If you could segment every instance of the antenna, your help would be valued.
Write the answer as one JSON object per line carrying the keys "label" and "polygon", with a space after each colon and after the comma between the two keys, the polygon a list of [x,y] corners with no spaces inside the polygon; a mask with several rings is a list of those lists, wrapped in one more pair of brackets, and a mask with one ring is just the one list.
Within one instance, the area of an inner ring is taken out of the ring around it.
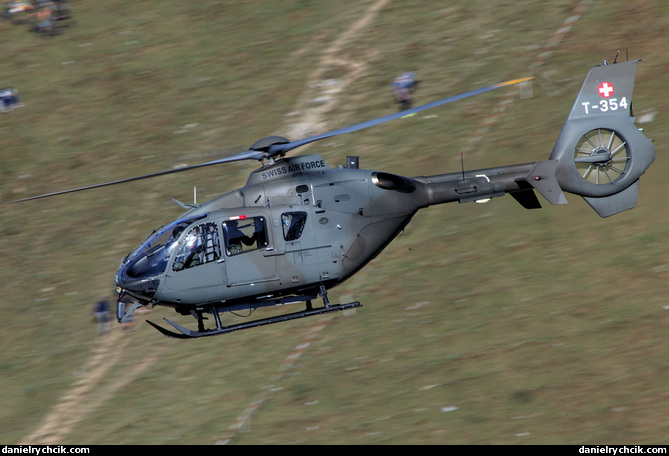
{"label": "antenna", "polygon": [[462,177],[463,182],[465,179],[464,159],[464,155],[461,151],[461,159]]}
{"label": "antenna", "polygon": [[196,205],[197,203],[197,187],[194,187],[193,193],[193,197],[194,201],[193,204]]}

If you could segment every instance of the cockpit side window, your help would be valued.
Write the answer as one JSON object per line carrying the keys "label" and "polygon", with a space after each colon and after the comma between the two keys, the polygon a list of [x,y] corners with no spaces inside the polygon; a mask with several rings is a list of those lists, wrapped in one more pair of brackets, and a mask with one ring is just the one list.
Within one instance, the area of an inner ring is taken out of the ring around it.
{"label": "cockpit side window", "polygon": [[288,212],[282,214],[281,218],[282,222],[283,236],[285,241],[294,241],[300,238],[306,223],[307,213],[303,212]]}
{"label": "cockpit side window", "polygon": [[226,252],[228,256],[233,256],[242,253],[267,247],[269,245],[265,218],[261,216],[257,217],[246,217],[242,219],[225,221],[222,225],[224,235]]}
{"label": "cockpit side window", "polygon": [[194,267],[219,260],[221,256],[220,244],[218,231],[215,223],[203,223],[191,228],[181,241],[172,267],[174,271],[178,271]]}

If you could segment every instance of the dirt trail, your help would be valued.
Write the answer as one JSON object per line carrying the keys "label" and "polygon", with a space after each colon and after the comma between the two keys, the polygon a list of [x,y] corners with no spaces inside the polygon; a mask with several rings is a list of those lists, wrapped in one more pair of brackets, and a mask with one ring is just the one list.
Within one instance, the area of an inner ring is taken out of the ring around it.
{"label": "dirt trail", "polygon": [[[354,82],[364,74],[367,68],[366,59],[354,60],[342,52],[346,45],[358,37],[360,33],[365,31],[383,8],[387,6],[390,0],[377,0],[342,34],[338,37],[322,55],[318,64],[307,79],[307,88],[302,94],[292,112],[292,117],[299,117],[301,121],[290,123],[285,130],[289,139],[298,139],[324,132],[328,130],[327,115],[336,105],[338,100],[337,96],[347,87],[352,86]],[[327,79],[323,76],[328,71],[336,69],[337,79]],[[298,53],[305,51],[301,49]]]}
{"label": "dirt trail", "polygon": [[91,356],[81,368],[82,376],[63,396],[35,431],[21,440],[21,445],[34,444],[47,445],[62,444],[64,438],[74,427],[102,404],[153,364],[159,358],[160,348],[150,356],[142,358],[129,369],[114,372],[114,382],[100,385],[105,379],[106,374],[124,358],[124,353],[132,338],[129,334],[125,334],[120,327],[116,327],[107,334],[98,338]]}

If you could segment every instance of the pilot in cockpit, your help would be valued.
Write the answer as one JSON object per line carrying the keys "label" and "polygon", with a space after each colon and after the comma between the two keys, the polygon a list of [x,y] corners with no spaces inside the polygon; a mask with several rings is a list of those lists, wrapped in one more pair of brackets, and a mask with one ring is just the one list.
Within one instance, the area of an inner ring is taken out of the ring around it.
{"label": "pilot in cockpit", "polygon": [[229,253],[232,255],[240,253],[244,250],[242,245],[251,246],[257,242],[258,236],[258,230],[256,225],[253,233],[249,236],[242,231],[239,226],[238,221],[231,221],[226,223],[226,231],[228,242]]}

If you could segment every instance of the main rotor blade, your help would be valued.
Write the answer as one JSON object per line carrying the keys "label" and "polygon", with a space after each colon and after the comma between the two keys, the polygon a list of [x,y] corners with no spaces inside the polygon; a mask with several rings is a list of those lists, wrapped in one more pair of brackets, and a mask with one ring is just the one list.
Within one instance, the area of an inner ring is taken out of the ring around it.
{"label": "main rotor blade", "polygon": [[114,181],[38,195],[8,202],[7,204],[16,203],[59,195],[125,183],[177,173],[214,165],[231,162],[250,159],[261,160],[272,157],[283,155],[287,152],[298,147],[323,139],[357,131],[430,109],[469,97],[526,81],[533,78],[523,78],[504,82],[477,89],[389,115],[340,129],[299,140],[269,146],[267,152],[256,150],[250,150],[228,157],[200,164],[183,167]]}
{"label": "main rotor blade", "polygon": [[223,163],[251,159],[255,159],[260,160],[264,158],[266,154],[256,151],[250,150],[232,156],[196,165],[186,166],[140,176],[113,181],[81,187],[64,190],[25,198],[7,202],[7,204],[17,203],[37,199],[92,189],[130,182],[182,172]]}
{"label": "main rotor blade", "polygon": [[504,82],[477,89],[457,95],[449,97],[433,102],[389,115],[344,128],[283,144],[277,144],[270,147],[268,153],[273,156],[285,153],[300,146],[323,139],[357,131],[430,109],[456,101],[504,87],[527,81],[534,78],[524,78],[511,80]]}

